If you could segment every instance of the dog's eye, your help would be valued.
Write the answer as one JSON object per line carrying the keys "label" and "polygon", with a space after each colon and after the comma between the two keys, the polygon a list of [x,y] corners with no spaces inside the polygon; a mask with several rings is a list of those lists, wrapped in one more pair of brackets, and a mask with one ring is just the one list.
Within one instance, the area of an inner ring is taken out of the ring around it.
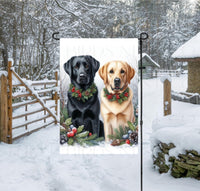
{"label": "dog's eye", "polygon": [[122,74],[126,73],[125,72],[122,68],[121,73]]}
{"label": "dog's eye", "polygon": [[80,65],[80,63],[78,63],[75,65],[75,69],[79,69]]}
{"label": "dog's eye", "polygon": [[113,68],[112,71],[111,69],[109,73],[113,74],[114,72]]}
{"label": "dog's eye", "polygon": [[89,67],[89,65],[87,64],[85,64],[85,68],[88,69]]}

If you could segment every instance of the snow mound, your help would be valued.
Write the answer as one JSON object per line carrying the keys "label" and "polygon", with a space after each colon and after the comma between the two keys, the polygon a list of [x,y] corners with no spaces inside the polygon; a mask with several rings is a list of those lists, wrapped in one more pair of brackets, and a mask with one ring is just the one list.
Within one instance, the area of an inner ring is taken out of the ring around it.
{"label": "snow mound", "polygon": [[186,150],[195,150],[200,153],[200,121],[199,117],[191,115],[190,116],[186,116],[170,115],[171,116],[162,117],[153,121],[152,126],[153,132],[151,136],[152,148],[160,142],[166,143],[168,144],[173,142],[176,147],[170,150],[170,155],[172,156],[176,156],[180,153],[182,153]]}
{"label": "snow mound", "polygon": [[172,55],[173,58],[193,58],[200,57],[200,31],[198,34],[193,37],[188,41],[176,50]]}

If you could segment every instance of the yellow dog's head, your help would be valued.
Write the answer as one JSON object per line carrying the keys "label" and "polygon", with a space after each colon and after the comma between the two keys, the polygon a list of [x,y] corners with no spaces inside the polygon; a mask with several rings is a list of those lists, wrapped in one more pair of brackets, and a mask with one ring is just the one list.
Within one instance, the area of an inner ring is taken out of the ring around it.
{"label": "yellow dog's head", "polygon": [[124,91],[127,87],[131,80],[134,76],[135,75],[135,71],[127,62],[121,61],[111,61],[107,63],[99,69],[99,73],[100,77],[104,80],[104,83],[106,87],[110,93],[120,93]]}

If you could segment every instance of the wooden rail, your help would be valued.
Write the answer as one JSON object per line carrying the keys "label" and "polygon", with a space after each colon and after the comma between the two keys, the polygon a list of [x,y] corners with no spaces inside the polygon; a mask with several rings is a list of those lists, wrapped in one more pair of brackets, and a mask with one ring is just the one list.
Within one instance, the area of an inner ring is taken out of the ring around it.
{"label": "wooden rail", "polygon": [[156,74],[158,78],[158,76],[163,76],[167,75],[172,76],[180,76],[181,75],[181,71],[179,70],[157,70]]}
{"label": "wooden rail", "polygon": [[[0,79],[0,93],[1,91],[0,100],[0,113],[1,111],[0,120],[0,140],[8,143],[12,143],[12,141],[36,131],[49,125],[54,123],[57,124],[58,120],[56,115],[58,114],[58,101],[59,97],[57,92],[58,84],[58,74],[59,73],[55,72],[55,80],[45,81],[38,81],[32,82],[23,80],[12,68],[12,63],[10,60],[8,63],[8,76],[2,77]],[[25,87],[25,92],[19,92],[13,93],[13,87]],[[24,100],[18,103],[13,103],[12,104],[13,100]],[[12,79],[13,75],[16,79],[14,84],[12,83]],[[21,118],[25,121],[23,123],[17,123]],[[29,107],[30,105],[35,107],[35,109],[30,110]],[[33,123],[36,123],[38,127],[34,127]],[[52,108],[55,108],[55,115],[52,109]],[[43,120],[44,120],[44,123],[38,122]],[[55,101],[50,103],[49,100]],[[20,130],[22,129],[24,128],[24,132]],[[18,114],[18,108],[20,111]],[[47,122],[47,118],[50,118]],[[18,121],[12,121],[17,119]],[[37,106],[40,105],[40,107]]]}
{"label": "wooden rail", "polygon": [[46,118],[49,118],[51,116],[49,115],[45,115],[47,116],[43,116],[39,118],[32,120],[26,122],[19,125],[13,127],[12,129],[15,129],[26,126],[26,125],[30,125],[31,124],[42,120]]}

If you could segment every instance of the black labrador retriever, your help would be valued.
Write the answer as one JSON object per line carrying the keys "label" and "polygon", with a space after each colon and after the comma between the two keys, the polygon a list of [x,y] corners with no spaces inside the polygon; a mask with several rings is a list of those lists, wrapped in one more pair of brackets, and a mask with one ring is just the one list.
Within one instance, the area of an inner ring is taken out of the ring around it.
{"label": "black labrador retriever", "polygon": [[70,87],[68,91],[68,100],[67,105],[68,115],[72,118],[72,122],[75,127],[82,125],[84,125],[84,129],[92,133],[92,134],[96,133],[98,137],[104,136],[103,123],[99,120],[100,108],[100,103],[98,97],[98,91],[96,86],[94,82],[95,73],[98,71],[100,64],[96,59],[88,55],[83,56],[75,56],[70,59],[64,64],[64,68],[66,72],[70,77],[71,83]]}

